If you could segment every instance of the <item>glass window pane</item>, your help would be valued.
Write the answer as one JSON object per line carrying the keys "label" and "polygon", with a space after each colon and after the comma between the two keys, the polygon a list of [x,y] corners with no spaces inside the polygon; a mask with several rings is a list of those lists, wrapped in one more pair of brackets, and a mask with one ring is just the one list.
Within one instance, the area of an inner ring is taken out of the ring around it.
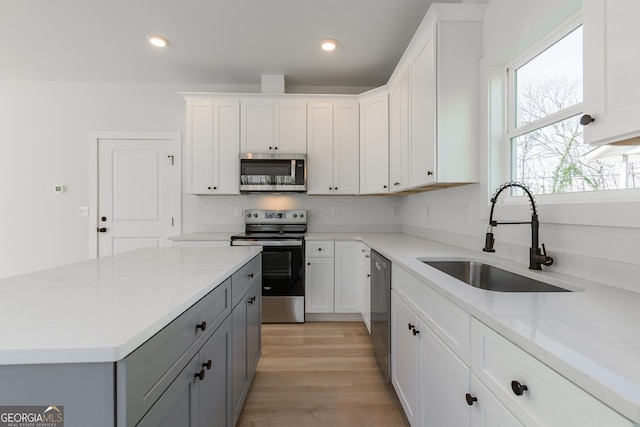
{"label": "glass window pane", "polygon": [[[579,115],[516,137],[512,138],[513,180],[521,182],[528,186],[533,194],[545,194],[633,188],[640,188],[640,164],[638,156],[631,155],[609,156],[604,155],[597,159],[593,159],[593,155],[584,156],[594,149],[583,143],[582,127],[579,123]],[[517,191],[512,195],[523,195]]]}
{"label": "glass window pane", "polygon": [[515,70],[516,88],[516,127],[531,123],[583,101],[583,70],[582,25],[562,39],[519,68]]}

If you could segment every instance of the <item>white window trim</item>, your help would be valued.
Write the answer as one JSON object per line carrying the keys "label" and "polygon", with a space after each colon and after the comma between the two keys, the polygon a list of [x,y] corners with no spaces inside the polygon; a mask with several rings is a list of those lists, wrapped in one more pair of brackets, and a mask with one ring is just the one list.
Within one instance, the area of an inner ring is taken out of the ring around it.
{"label": "white window trim", "polygon": [[[582,24],[582,14],[580,13],[567,20],[544,38],[533,44],[515,59],[500,67],[500,73],[502,80],[502,115],[501,119],[490,118],[492,127],[501,121],[502,135],[500,143],[496,143],[495,139],[490,145],[490,150],[499,149],[498,157],[503,161],[495,162],[490,162],[490,168],[498,166],[500,171],[490,171],[490,196],[503,183],[511,180],[512,165],[511,140],[513,138],[583,112],[583,103],[577,104],[559,112],[554,113],[545,118],[515,129],[515,109],[511,108],[515,101],[515,79],[509,77],[508,70],[516,70],[556,43]],[[618,189],[610,190],[549,194],[540,194],[534,195],[537,205],[556,205],[582,203],[586,204],[595,203],[640,202],[640,189]],[[501,197],[499,203],[513,206],[528,205],[527,197],[513,196],[506,192]],[[491,155],[492,160],[496,160],[496,156]]]}

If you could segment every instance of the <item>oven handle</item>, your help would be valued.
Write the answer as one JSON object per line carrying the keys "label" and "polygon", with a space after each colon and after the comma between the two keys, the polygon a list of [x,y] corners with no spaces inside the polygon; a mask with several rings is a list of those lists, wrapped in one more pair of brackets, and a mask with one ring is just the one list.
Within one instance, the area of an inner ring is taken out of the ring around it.
{"label": "oven handle", "polygon": [[231,241],[231,246],[273,246],[277,246],[281,247],[285,246],[290,247],[296,247],[304,245],[302,240],[284,240],[280,241],[268,240],[244,240],[235,240]]}

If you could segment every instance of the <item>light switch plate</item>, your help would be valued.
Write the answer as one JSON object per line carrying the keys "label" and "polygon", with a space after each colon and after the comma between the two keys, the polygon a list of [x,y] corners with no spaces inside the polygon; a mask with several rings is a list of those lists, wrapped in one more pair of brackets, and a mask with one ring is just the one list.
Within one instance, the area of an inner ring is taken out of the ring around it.
{"label": "light switch plate", "polygon": [[79,217],[84,217],[88,216],[89,212],[89,208],[86,206],[81,206],[77,208],[77,213],[75,214]]}

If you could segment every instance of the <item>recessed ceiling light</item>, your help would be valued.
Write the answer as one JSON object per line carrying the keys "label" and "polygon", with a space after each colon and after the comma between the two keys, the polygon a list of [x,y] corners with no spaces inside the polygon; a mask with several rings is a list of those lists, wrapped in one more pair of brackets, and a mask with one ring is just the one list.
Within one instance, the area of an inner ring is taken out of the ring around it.
{"label": "recessed ceiling light", "polygon": [[168,39],[162,36],[158,35],[150,35],[149,37],[148,35],[148,40],[153,46],[160,47],[166,47],[169,43]]}
{"label": "recessed ceiling light", "polygon": [[320,45],[323,50],[328,51],[332,51],[336,49],[338,45],[338,40],[328,38],[326,39],[321,40]]}

